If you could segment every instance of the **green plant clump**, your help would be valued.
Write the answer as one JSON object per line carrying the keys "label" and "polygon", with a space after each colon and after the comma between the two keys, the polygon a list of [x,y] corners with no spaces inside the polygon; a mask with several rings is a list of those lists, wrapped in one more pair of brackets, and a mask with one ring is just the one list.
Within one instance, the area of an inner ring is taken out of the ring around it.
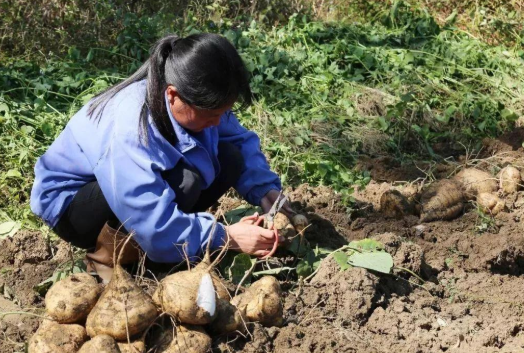
{"label": "green plant clump", "polygon": [[231,12],[209,4],[200,13],[194,5],[175,21],[172,16],[127,14],[112,46],[87,48],[70,46],[67,55],[58,56],[48,55],[36,62],[20,57],[7,57],[0,63],[0,223],[9,222],[2,234],[10,234],[15,223],[34,228],[42,227],[31,213],[28,206],[35,162],[59,134],[71,116],[95,94],[126,77],[142,63],[152,42],[168,31],[183,35],[203,31],[219,32],[235,44],[252,75],[252,88],[257,102],[253,106],[237,113],[243,124],[258,133],[271,164],[288,186],[302,183],[325,184],[344,194],[349,202],[352,188],[369,182],[369,175],[353,171],[352,166],[358,154],[394,154],[399,157],[437,158],[434,146],[439,143],[473,145],[485,136],[494,136],[510,128],[523,113],[524,68],[518,47],[491,46],[455,27],[453,17],[444,23],[436,21],[426,10],[413,8],[398,0],[391,7],[384,3],[376,16],[363,23],[344,21],[333,23],[319,21],[308,15],[294,15],[274,26],[266,19],[242,16],[226,18]]}

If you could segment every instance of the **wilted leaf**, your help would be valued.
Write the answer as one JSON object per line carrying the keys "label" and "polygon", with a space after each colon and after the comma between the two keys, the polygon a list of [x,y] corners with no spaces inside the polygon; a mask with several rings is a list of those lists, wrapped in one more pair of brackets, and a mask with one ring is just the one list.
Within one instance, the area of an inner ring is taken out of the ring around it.
{"label": "wilted leaf", "polygon": [[12,221],[8,221],[0,224],[0,239],[13,236],[18,230],[21,226],[16,222]]}

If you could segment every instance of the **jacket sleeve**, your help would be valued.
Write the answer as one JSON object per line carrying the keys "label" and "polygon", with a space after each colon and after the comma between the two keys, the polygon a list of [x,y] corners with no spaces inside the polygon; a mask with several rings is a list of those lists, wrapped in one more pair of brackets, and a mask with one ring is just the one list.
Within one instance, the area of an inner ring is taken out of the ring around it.
{"label": "jacket sleeve", "polygon": [[236,117],[232,112],[228,112],[222,118],[218,128],[219,132],[219,141],[232,143],[238,147],[244,159],[244,168],[237,184],[235,188],[250,204],[259,206],[262,198],[269,190],[281,190],[281,182],[277,174],[271,171],[266,159],[260,148],[260,140],[256,133],[248,130],[241,125]]}
{"label": "jacket sleeve", "polygon": [[[212,215],[204,212],[187,214],[178,209],[175,199],[175,192],[161,176],[162,158],[166,158],[162,153],[157,145],[152,142],[146,146],[136,139],[136,135],[115,134],[108,149],[95,168],[95,174],[101,189],[114,213],[128,231],[135,233],[135,238],[150,259],[157,262],[181,262],[184,258],[184,251],[191,258],[199,254],[206,248],[215,219]],[[212,242],[211,249],[215,249],[224,244],[225,232],[223,225],[217,222],[216,230]]]}

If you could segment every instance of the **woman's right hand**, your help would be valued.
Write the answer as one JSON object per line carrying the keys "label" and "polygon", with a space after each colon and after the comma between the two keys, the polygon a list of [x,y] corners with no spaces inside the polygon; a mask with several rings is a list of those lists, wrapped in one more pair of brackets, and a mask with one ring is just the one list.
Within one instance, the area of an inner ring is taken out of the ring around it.
{"label": "woman's right hand", "polygon": [[[263,257],[272,254],[276,240],[274,236],[278,236],[275,231],[271,229],[266,229],[255,224],[258,222],[251,220],[243,220],[235,224],[225,227],[229,238],[229,248],[233,250],[238,251],[252,255]],[[279,236],[278,242],[282,241]]]}

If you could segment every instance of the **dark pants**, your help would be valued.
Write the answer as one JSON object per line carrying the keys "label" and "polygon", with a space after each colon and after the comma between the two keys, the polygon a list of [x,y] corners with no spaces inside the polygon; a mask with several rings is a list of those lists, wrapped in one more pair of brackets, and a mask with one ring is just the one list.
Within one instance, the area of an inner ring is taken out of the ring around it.
{"label": "dark pants", "polygon": [[[244,166],[244,160],[238,148],[230,143],[219,143],[218,150],[218,159],[221,167],[221,171],[212,184],[205,190],[201,190],[202,179],[197,170],[182,162],[178,163],[176,167],[163,173],[164,178],[175,192],[176,197],[175,201],[183,212],[192,213],[204,211],[213,205],[226,191],[237,183]],[[109,206],[96,180],[85,185],[79,190],[53,230],[64,240],[78,247],[86,249],[94,247],[99,233],[106,222],[120,223]]]}

